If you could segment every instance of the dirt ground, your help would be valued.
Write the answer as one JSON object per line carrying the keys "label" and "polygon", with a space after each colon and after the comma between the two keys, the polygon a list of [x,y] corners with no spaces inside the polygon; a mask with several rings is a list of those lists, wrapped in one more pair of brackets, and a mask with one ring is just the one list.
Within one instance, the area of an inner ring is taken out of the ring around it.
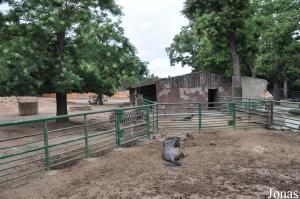
{"label": "dirt ground", "polygon": [[134,147],[116,149],[102,156],[79,161],[76,165],[63,169],[44,172],[37,177],[25,178],[0,187],[0,194],[2,199],[35,198],[113,198],[154,198],[158,199],[171,198],[267,198],[270,189],[281,191],[300,191],[300,134],[291,132],[271,131],[261,129],[226,131],[214,132],[203,132],[199,134],[194,134],[193,139],[185,139],[182,144],[182,149],[186,156],[182,161],[183,167],[171,167],[161,159],[162,138],[173,133],[163,132],[162,136],[150,141],[145,141]]}

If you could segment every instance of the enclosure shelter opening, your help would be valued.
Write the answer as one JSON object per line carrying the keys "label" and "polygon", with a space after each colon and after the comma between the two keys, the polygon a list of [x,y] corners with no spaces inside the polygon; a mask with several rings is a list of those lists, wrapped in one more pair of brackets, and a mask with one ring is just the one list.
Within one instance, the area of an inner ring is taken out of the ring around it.
{"label": "enclosure shelter opening", "polygon": [[157,100],[157,95],[156,82],[158,81],[150,81],[152,82],[144,83],[145,84],[132,85],[129,87],[128,88],[130,92],[130,103],[133,104],[138,104],[138,98],[142,98],[148,100],[156,102]]}
{"label": "enclosure shelter opening", "polygon": [[144,98],[151,101],[155,101],[157,100],[156,95],[156,85],[154,84],[155,85],[150,85],[142,87],[141,86],[138,90],[138,94],[144,95],[143,96]]}
{"label": "enclosure shelter opening", "polygon": [[218,102],[218,89],[208,89],[208,107],[214,107],[217,105],[213,103]]}

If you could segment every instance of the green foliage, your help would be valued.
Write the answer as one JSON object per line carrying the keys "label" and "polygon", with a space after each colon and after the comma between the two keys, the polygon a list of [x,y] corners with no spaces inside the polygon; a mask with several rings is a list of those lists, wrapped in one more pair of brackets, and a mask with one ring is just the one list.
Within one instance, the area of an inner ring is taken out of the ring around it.
{"label": "green foliage", "polygon": [[212,43],[212,41],[204,34],[200,39],[197,35],[192,29],[191,27],[183,27],[181,32],[175,36],[174,41],[169,48],[166,49],[170,59],[171,65],[175,65],[177,63],[181,63],[182,66],[188,65],[193,67],[197,71],[208,71],[212,73],[225,73],[228,68],[230,68],[230,60],[228,54],[224,50],[220,49]]}
{"label": "green foliage", "polygon": [[181,32],[175,36],[172,45],[166,49],[172,66],[179,62],[183,66],[187,65],[191,66],[197,71],[208,71],[208,72],[232,75],[233,71],[234,60],[232,54],[231,41],[234,41],[234,45],[240,62],[242,75],[253,76],[257,76],[268,79],[272,84],[275,80],[281,83],[286,79],[290,80],[289,83],[292,87],[300,86],[300,32],[299,34],[300,27],[299,16],[300,0],[254,0],[250,1],[234,0],[208,0],[204,1],[196,0],[186,0],[184,5],[183,14],[189,19],[189,25],[182,28]]}
{"label": "green foliage", "polygon": [[198,71],[206,71],[214,73],[228,74],[232,74],[233,68],[232,70],[233,61],[230,53],[229,44],[232,34],[237,47],[236,47],[235,51],[239,52],[241,48],[239,45],[243,27],[246,19],[248,19],[250,11],[249,8],[249,1],[231,0],[224,0],[220,1],[212,0],[201,1],[197,0],[186,0],[183,13],[189,20],[189,26],[183,27],[180,33],[176,35],[172,44],[167,50],[170,59],[171,65],[174,65],[181,62],[182,66],[189,65]]}
{"label": "green foliage", "polygon": [[120,25],[121,10],[114,0],[104,0],[100,1],[92,0],[79,1],[71,0],[67,1],[63,0],[54,0],[50,1],[38,0],[25,0],[23,1],[7,1],[10,7],[9,13],[0,15],[0,23],[2,24],[0,28],[0,51],[2,56],[0,58],[0,69],[4,72],[0,74],[0,95],[34,95],[46,92],[68,93],[73,91],[82,92],[90,91],[95,92],[101,92],[107,95],[112,95],[119,86],[123,77],[142,76],[147,72],[146,64],[137,57],[135,48],[124,35],[124,32]]}
{"label": "green foliage", "polygon": [[[21,24],[17,25],[13,24],[14,25],[5,25],[0,28],[0,39],[1,37],[0,51],[2,56],[0,58],[0,65],[3,69],[5,71],[3,75],[0,79],[1,85],[0,87],[1,95],[21,95],[25,94],[30,95],[38,94],[41,83],[39,76],[40,76],[40,70],[43,70],[43,62],[48,60],[39,59],[41,55],[46,54],[46,52],[41,45],[42,45],[45,40],[46,36],[42,29],[31,29],[34,27],[30,25]],[[40,50],[39,54],[35,53]],[[37,37],[42,37],[39,39],[35,38]]]}
{"label": "green foliage", "polygon": [[299,13],[300,5],[300,1],[284,0],[277,0],[273,1],[269,0],[267,1],[263,1],[257,4],[258,8],[258,14],[262,20],[263,26],[263,30],[261,33],[260,37],[257,41],[258,45],[258,51],[257,58],[255,62],[255,68],[259,74],[269,79],[270,81],[275,80],[281,82],[285,79],[297,81],[300,77],[300,32],[299,34],[300,26],[300,17]]}
{"label": "green foliage", "polygon": [[104,94],[109,96],[113,94],[120,85],[122,78],[131,77],[139,77],[146,73],[146,64],[139,59],[136,54],[136,50],[124,35],[124,31],[120,26],[120,22],[116,22],[109,21],[104,26],[99,26],[96,24],[84,25],[78,33],[79,36],[75,42],[78,48],[74,50],[74,57],[76,57],[77,71],[83,79],[82,84],[82,89],[85,91],[90,91],[98,93],[102,92]]}

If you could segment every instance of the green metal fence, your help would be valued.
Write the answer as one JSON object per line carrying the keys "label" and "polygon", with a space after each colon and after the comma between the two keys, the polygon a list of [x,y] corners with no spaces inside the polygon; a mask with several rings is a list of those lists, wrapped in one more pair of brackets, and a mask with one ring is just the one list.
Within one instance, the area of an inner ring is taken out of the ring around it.
{"label": "green metal fence", "polygon": [[238,101],[234,101],[230,102],[201,103],[168,103],[158,104],[159,120],[159,129],[168,129],[185,130],[183,131],[191,130],[212,129],[237,128],[262,127],[266,127],[270,125],[269,120],[270,111],[265,109],[267,102],[261,101],[252,101],[248,102]]}
{"label": "green metal fence", "polygon": [[300,102],[293,102],[275,101],[271,101],[270,104],[272,115],[272,121],[273,125],[281,129],[291,129],[295,131],[299,131],[300,129]]}
{"label": "green metal fence", "polygon": [[[9,181],[47,169],[58,168],[72,163],[76,160],[102,153],[112,148],[136,141],[142,138],[149,138],[150,134],[157,132],[157,120],[156,105],[146,105],[144,106],[135,107],[113,110],[99,111],[75,114],[22,121],[17,121],[0,123],[0,129],[1,137],[6,137],[0,140],[0,184]],[[68,118],[68,122],[55,121]]]}
{"label": "green metal fence", "polygon": [[[233,129],[262,127],[288,129],[300,131],[300,110],[299,103],[243,99],[226,98],[224,102],[208,103],[156,103],[148,100],[144,100],[145,105],[120,109],[90,112],[22,121],[17,121],[0,123],[0,133],[2,138],[0,140],[0,184],[47,169],[53,169],[74,163],[76,160],[100,154],[112,148],[128,144],[144,138],[149,138],[151,134],[166,130],[194,131],[222,129],[228,128]],[[69,121],[62,122],[61,119],[68,119]]]}
{"label": "green metal fence", "polygon": [[[285,129],[292,130],[298,132],[300,131],[300,102],[281,101],[267,100],[262,100],[242,98],[224,97],[220,97],[220,100],[226,102],[234,102],[240,101],[247,106],[252,109],[257,110],[262,113],[263,112],[269,111],[268,122],[268,126],[277,129],[287,130]],[[263,107],[259,107],[259,105],[263,105],[265,107],[263,110]]]}

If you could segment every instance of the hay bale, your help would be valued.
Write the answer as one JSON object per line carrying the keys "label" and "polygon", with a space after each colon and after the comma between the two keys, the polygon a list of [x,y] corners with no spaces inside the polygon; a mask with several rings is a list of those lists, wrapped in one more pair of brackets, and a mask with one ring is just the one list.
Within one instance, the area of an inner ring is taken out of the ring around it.
{"label": "hay bale", "polygon": [[38,103],[37,101],[35,102],[18,102],[18,105],[19,115],[23,116],[28,115],[34,115],[38,114]]}

